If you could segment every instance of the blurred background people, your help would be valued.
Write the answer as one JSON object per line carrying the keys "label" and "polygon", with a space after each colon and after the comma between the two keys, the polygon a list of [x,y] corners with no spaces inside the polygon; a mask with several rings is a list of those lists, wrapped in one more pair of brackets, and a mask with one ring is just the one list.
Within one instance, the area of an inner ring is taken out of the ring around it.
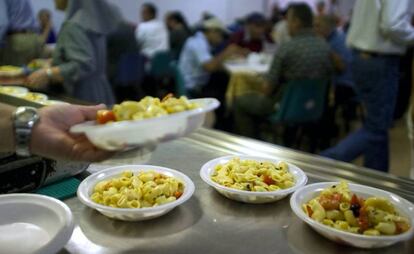
{"label": "blurred background people", "polygon": [[157,20],[157,9],[154,4],[148,3],[144,3],[141,8],[141,16],[142,22],[138,24],[135,32],[135,36],[141,51],[148,59],[151,59],[156,52],[164,51],[169,49],[168,33],[165,26],[162,21]]}
{"label": "blurred background people", "polygon": [[265,47],[265,43],[274,43],[270,37],[266,32],[266,26],[267,20],[262,14],[258,13],[251,13],[246,19],[244,29],[240,31],[233,34],[230,39],[229,43],[237,45],[243,48],[247,49],[252,52],[259,52],[263,51]]}
{"label": "blurred background people", "polygon": [[323,152],[321,155],[335,159],[349,162],[362,155],[364,156],[364,166],[386,172],[389,167],[389,149],[388,130],[392,125],[398,85],[399,59],[406,50],[407,45],[414,44],[414,29],[410,24],[409,8],[411,4],[409,0],[373,2],[360,0],[355,3],[352,20],[347,40],[350,47],[354,50],[352,66],[356,88],[361,99],[366,112],[364,126],[348,136],[334,147]]}
{"label": "blurred background people", "polygon": [[292,38],[290,41],[281,45],[274,56],[270,69],[265,79],[263,86],[262,93],[250,93],[240,97],[235,101],[234,112],[236,131],[239,134],[251,137],[258,137],[258,124],[275,111],[275,106],[281,95],[278,93],[283,90],[283,86],[286,82],[296,80],[329,80],[332,72],[332,65],[330,55],[330,49],[327,43],[322,39],[315,35],[312,28],[313,22],[313,15],[310,7],[306,4],[299,3],[290,5],[287,16],[287,21],[289,33]]}
{"label": "blurred background people", "polygon": [[273,40],[278,46],[284,43],[289,41],[291,38],[289,34],[287,23],[287,10],[285,10],[281,12],[281,17],[279,21],[274,25],[272,33],[272,38]]}
{"label": "blurred background people", "polygon": [[169,40],[170,50],[174,56],[175,59],[178,59],[182,49],[187,39],[187,38],[191,36],[191,30],[185,18],[180,11],[174,11],[166,14],[165,22],[169,32]]}
{"label": "blurred background people", "polygon": [[35,19],[32,8],[28,0],[0,0],[0,65],[10,65],[21,66],[27,64],[34,59],[41,56],[43,44],[43,40],[37,33],[38,28]]}
{"label": "blurred background people", "polygon": [[[340,109],[342,113],[342,117],[344,121],[341,125],[345,127],[347,133],[350,129],[350,122],[355,119],[356,103],[356,95],[354,89],[354,85],[351,68],[352,54],[351,50],[346,45],[346,37],[344,33],[338,30],[336,26],[337,20],[335,16],[329,15],[323,15],[315,17],[314,25],[316,33],[326,40],[330,46],[335,70],[333,82],[334,95],[335,99],[334,104],[334,113],[339,110]],[[335,114],[334,114],[331,122],[335,122]]]}
{"label": "blurred background people", "polygon": [[38,21],[40,25],[40,33],[42,36],[46,44],[56,43],[56,34],[54,28],[53,29],[52,16],[50,10],[46,9],[41,9],[38,13]]}
{"label": "blurred background people", "polygon": [[66,94],[78,99],[90,102],[99,103],[104,103],[111,106],[115,101],[111,87],[107,79],[106,72],[106,36],[116,28],[121,19],[118,14],[105,0],[95,1],[67,0],[55,0],[56,8],[62,11],[66,11],[66,20],[62,26],[53,56],[52,68],[41,69],[31,74],[28,78],[27,84],[32,87],[40,88],[52,84],[62,84]]}
{"label": "blurred background people", "polygon": [[217,124],[223,124],[225,121],[224,117],[225,109],[225,95],[227,87],[229,81],[229,77],[227,73],[223,71],[223,62],[233,56],[246,54],[245,50],[235,45],[230,45],[220,53],[214,56],[211,52],[213,47],[220,45],[223,42],[224,36],[228,31],[220,20],[213,18],[204,22],[202,30],[198,32],[187,40],[179,59],[179,69],[183,76],[188,95],[193,98],[204,97],[211,97],[219,99],[223,104],[217,112]]}

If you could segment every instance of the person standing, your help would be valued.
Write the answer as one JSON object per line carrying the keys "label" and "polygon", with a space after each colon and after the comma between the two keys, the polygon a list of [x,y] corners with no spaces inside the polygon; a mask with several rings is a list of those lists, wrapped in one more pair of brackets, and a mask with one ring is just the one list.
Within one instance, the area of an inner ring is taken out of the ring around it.
{"label": "person standing", "polygon": [[34,87],[41,88],[46,86],[50,83],[58,83],[63,85],[66,94],[80,100],[96,103],[104,103],[111,106],[115,101],[111,88],[106,75],[106,36],[116,28],[121,20],[120,14],[113,9],[105,0],[93,1],[71,0],[55,0],[56,8],[59,10],[66,11],[66,20],[62,26],[53,56],[52,67],[39,70],[31,74],[28,78],[27,85]]}
{"label": "person standing", "polygon": [[151,59],[157,52],[169,50],[168,34],[167,30],[165,26],[161,21],[157,20],[157,8],[153,4],[149,3],[142,4],[141,15],[143,22],[138,25],[135,32],[135,36],[141,51],[148,59]]}
{"label": "person standing", "polygon": [[410,23],[410,16],[408,11],[412,1],[408,0],[392,1],[387,0],[373,1],[358,0],[355,4],[351,25],[347,40],[348,45],[354,50],[352,66],[356,88],[366,112],[365,120],[362,127],[348,136],[334,147],[322,152],[322,156],[349,162],[362,155],[364,156],[364,166],[381,171],[387,172],[389,168],[389,148],[388,131],[392,124],[398,86],[399,57],[406,51],[407,45],[414,44],[414,28]]}
{"label": "person standing", "polygon": [[42,53],[43,41],[41,37],[37,34],[37,27],[32,8],[28,0],[0,0],[0,65],[12,65],[19,66],[27,64],[32,60],[39,57]]}

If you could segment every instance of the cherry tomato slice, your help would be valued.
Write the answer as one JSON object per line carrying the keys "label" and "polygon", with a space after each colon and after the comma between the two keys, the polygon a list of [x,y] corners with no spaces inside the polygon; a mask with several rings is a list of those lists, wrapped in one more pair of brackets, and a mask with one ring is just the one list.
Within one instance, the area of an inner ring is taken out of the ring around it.
{"label": "cherry tomato slice", "polygon": [[266,175],[265,174],[263,182],[267,184],[267,185],[271,185],[275,183],[275,182],[270,176]]}
{"label": "cherry tomato slice", "polygon": [[179,191],[176,191],[174,194],[174,195],[176,198],[177,199],[181,197],[183,193]]}
{"label": "cherry tomato slice", "polygon": [[97,113],[97,122],[100,124],[104,124],[112,121],[116,121],[116,118],[114,112],[110,110],[99,110]]}

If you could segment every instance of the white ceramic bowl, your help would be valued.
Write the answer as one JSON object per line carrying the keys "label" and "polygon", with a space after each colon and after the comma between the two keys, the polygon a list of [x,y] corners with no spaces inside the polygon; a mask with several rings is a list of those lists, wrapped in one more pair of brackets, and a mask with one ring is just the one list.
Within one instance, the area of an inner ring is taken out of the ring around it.
{"label": "white ceramic bowl", "polygon": [[227,156],[218,158],[210,161],[203,165],[200,171],[200,175],[204,182],[216,189],[219,193],[230,199],[247,203],[257,204],[274,202],[282,199],[299,188],[305,185],[307,181],[307,176],[302,170],[297,167],[293,165],[288,163],[290,173],[294,176],[296,181],[294,186],[290,188],[286,189],[268,192],[256,192],[239,190],[223,186],[215,182],[211,178],[211,176],[214,172],[216,165],[220,164],[224,164],[228,162],[232,159],[237,157],[243,160],[270,161],[268,162],[277,163],[283,160],[279,159],[272,159],[253,156]]}
{"label": "white ceramic bowl", "polygon": [[410,230],[402,234],[391,236],[367,236],[341,231],[325,225],[314,220],[308,217],[302,209],[302,205],[314,198],[317,197],[322,190],[331,186],[340,183],[334,182],[323,182],[305,186],[296,191],[292,196],[290,200],[290,204],[293,211],[298,217],[312,227],[316,231],[325,237],[331,240],[339,243],[361,248],[377,248],[389,246],[396,243],[410,239],[413,235],[414,231],[414,205],[408,201],[396,195],[389,192],[374,188],[356,184],[349,183],[349,187],[352,193],[365,198],[373,196],[386,198],[391,201],[401,215],[410,219],[411,225]]}
{"label": "white ceramic bowl", "polygon": [[219,107],[220,103],[216,99],[210,98],[199,99],[189,100],[192,102],[198,103],[201,107],[196,109],[160,117],[142,120],[124,121],[101,125],[97,125],[94,121],[80,124],[72,127],[70,131],[73,133],[84,133],[94,145],[105,150],[121,150],[130,147],[142,147],[172,140],[190,134],[203,124],[207,113]]}
{"label": "white ceramic bowl", "polygon": [[29,253],[48,254],[57,253],[69,240],[72,234],[74,227],[72,214],[68,206],[56,199],[38,194],[8,194],[6,195],[0,195],[0,253],[16,254],[19,253]]}
{"label": "white ceramic bowl", "polygon": [[[124,166],[114,167],[96,173],[91,175],[84,180],[82,182],[78,188],[77,195],[81,202],[87,206],[96,210],[108,217],[115,219],[127,221],[139,221],[151,219],[161,216],[187,201],[194,193],[195,187],[190,178],[178,171],[171,169],[157,166],[143,165],[126,165]],[[180,180],[184,183],[184,192],[180,198],[175,201],[155,207],[145,208],[115,208],[103,205],[93,202],[90,198],[94,187],[98,182],[116,177],[126,170],[129,170],[135,173],[143,171],[148,171],[152,170],[163,174],[167,176],[176,178]]]}

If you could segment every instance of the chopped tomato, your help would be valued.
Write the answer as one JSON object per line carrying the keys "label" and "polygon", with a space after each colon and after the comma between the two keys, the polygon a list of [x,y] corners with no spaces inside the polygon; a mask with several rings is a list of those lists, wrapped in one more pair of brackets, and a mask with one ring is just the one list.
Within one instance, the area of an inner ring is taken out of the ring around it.
{"label": "chopped tomato", "polygon": [[172,93],[168,93],[166,96],[165,95],[161,101],[163,102],[170,98],[174,97],[174,94]]}
{"label": "chopped tomato", "polygon": [[368,214],[365,208],[366,207],[362,207],[359,212],[358,222],[359,228],[360,226],[361,231],[364,231],[369,228],[369,223]]}
{"label": "chopped tomato", "polygon": [[110,110],[99,110],[97,113],[97,122],[100,124],[104,124],[112,121],[116,121],[116,118],[114,112]]}
{"label": "chopped tomato", "polygon": [[308,205],[306,205],[307,212],[310,218],[313,214],[313,211],[311,207]]}
{"label": "chopped tomato", "polygon": [[264,175],[264,180],[262,181],[268,185],[271,185],[275,183],[275,182],[270,176],[266,175]]}
{"label": "chopped tomato", "polygon": [[359,206],[359,200],[357,196],[355,195],[357,194],[353,194],[351,201],[351,205],[357,205],[358,204]]}
{"label": "chopped tomato", "polygon": [[174,194],[174,195],[176,198],[177,199],[181,197],[183,193],[179,191],[176,191]]}
{"label": "chopped tomato", "polygon": [[340,194],[336,193],[332,195],[325,195],[320,197],[319,202],[321,205],[321,206],[327,210],[332,210],[339,209],[340,201],[341,203],[342,195]]}
{"label": "chopped tomato", "polygon": [[403,233],[409,230],[409,225],[407,223],[403,222],[395,222],[397,230],[397,233]]}

